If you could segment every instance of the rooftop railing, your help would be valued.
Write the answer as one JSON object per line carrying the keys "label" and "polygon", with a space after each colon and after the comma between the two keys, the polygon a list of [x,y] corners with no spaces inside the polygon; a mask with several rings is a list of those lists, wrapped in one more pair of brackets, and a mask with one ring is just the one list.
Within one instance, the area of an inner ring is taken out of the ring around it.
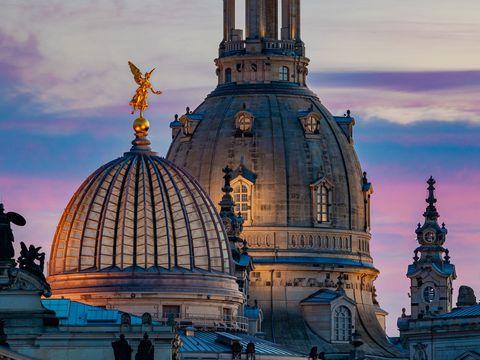
{"label": "rooftop railing", "polygon": [[[285,54],[286,53],[290,54],[302,50],[296,49],[296,42],[292,40],[276,40],[264,39],[262,48],[264,52]],[[224,43],[224,48],[221,55],[232,55],[245,53],[247,41],[243,40],[236,40],[234,41],[228,41]]]}
{"label": "rooftop railing", "polygon": [[229,315],[217,316],[209,314],[198,314],[186,313],[176,314],[167,313],[156,316],[156,320],[160,321],[166,325],[174,319],[176,325],[183,327],[193,326],[198,329],[221,331],[248,332],[248,320],[246,317]]}

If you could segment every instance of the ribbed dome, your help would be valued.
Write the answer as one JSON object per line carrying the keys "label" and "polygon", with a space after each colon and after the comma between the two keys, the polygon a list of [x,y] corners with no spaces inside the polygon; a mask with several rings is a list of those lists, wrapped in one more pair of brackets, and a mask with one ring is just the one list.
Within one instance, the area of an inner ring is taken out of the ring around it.
{"label": "ribbed dome", "polygon": [[144,271],[153,272],[201,270],[227,274],[231,273],[229,245],[219,217],[212,202],[193,177],[169,161],[154,155],[150,152],[133,151],[101,167],[88,177],[71,199],[63,214],[54,238],[50,261],[50,275],[80,272],[84,273],[104,271]]}

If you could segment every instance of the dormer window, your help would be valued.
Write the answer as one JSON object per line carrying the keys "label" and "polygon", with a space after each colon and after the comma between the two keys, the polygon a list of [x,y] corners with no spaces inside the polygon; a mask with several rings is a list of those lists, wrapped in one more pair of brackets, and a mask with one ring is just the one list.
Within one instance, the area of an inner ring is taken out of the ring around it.
{"label": "dormer window", "polygon": [[240,136],[247,136],[251,135],[253,126],[254,118],[252,114],[246,111],[240,111],[235,117],[235,127],[237,131],[237,135]]}
{"label": "dormer window", "polygon": [[241,214],[246,224],[251,222],[251,203],[252,185],[242,179],[240,179],[232,182],[232,186],[234,190],[235,212]]}
{"label": "dormer window", "polygon": [[321,115],[315,112],[310,112],[301,117],[300,115],[299,119],[306,135],[316,135],[320,133],[320,129]]}
{"label": "dormer window", "polygon": [[316,134],[320,133],[319,132],[320,126],[320,121],[318,117],[312,114],[311,114],[306,118],[305,123],[305,129],[307,133]]}
{"label": "dormer window", "polygon": [[329,192],[328,188],[324,185],[320,185],[316,191],[316,219],[317,223],[325,223],[330,221],[329,209],[330,205],[329,200]]}
{"label": "dormer window", "polygon": [[180,120],[182,132],[184,136],[191,135],[192,133],[191,124],[187,116],[186,115],[182,115],[184,116],[181,116]]}
{"label": "dormer window", "polygon": [[198,114],[192,113],[188,107],[185,114],[180,117],[178,121],[181,127],[182,141],[189,141],[200,121],[203,120],[203,114]]}
{"label": "dormer window", "polygon": [[352,315],[350,310],[345,306],[338,306],[334,311],[334,331],[333,335],[334,341],[345,342],[350,342],[352,335]]}
{"label": "dormer window", "polygon": [[327,179],[323,178],[316,182],[311,185],[313,202],[313,215],[314,223],[318,225],[323,225],[332,223],[331,222],[332,192],[333,187]]}
{"label": "dormer window", "polygon": [[289,81],[289,68],[287,66],[283,66],[279,68],[279,80],[282,81]]}

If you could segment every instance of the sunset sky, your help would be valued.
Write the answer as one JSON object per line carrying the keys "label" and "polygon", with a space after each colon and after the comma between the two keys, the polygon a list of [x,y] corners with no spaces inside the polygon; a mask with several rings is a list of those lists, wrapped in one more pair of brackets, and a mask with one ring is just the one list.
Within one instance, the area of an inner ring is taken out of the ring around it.
{"label": "sunset sky", "polygon": [[[473,287],[480,297],[480,283],[478,257],[480,250],[480,18],[480,2],[476,0],[361,0],[302,0],[302,35],[310,60],[309,85],[334,115],[341,115],[349,108],[356,120],[354,131],[355,145],[362,164],[374,186],[372,218],[373,233],[372,250],[376,267],[382,272],[376,283],[380,303],[390,314],[388,321],[389,335],[396,335],[396,318],[409,303],[409,285],[405,273],[416,246],[414,230],[425,208],[426,180],[432,174],[437,180],[438,209],[449,230],[446,244],[457,270],[454,297],[461,283]],[[132,118],[128,104],[135,87],[126,61],[131,60],[142,69],[157,67],[151,82],[165,94],[151,102],[148,117],[152,125],[150,136],[154,147],[161,155],[167,152],[171,134],[168,125],[175,113],[183,113],[187,105],[194,109],[216,85],[214,60],[222,34],[222,4],[221,0],[91,1],[38,1],[7,0],[2,2],[0,17],[0,174],[0,198],[7,210],[21,212],[27,219],[27,227],[15,229],[17,246],[20,241],[41,245],[48,251],[59,218],[68,201],[81,182],[99,166],[128,150],[132,139]],[[239,13],[238,26],[243,28]]]}

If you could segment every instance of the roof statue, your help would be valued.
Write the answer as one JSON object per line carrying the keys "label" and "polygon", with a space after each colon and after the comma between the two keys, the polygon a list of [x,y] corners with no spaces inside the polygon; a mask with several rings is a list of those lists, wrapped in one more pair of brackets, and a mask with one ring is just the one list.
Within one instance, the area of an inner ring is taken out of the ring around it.
{"label": "roof statue", "polygon": [[128,342],[125,338],[125,334],[121,334],[120,339],[113,342],[112,343],[112,347],[114,352],[114,356],[115,360],[131,360],[131,357],[132,349]]}
{"label": "roof statue", "polygon": [[135,357],[135,360],[153,360],[154,358],[154,346],[149,338],[148,334],[146,333],[145,333],[142,341],[139,343],[137,353]]}
{"label": "roof statue", "polygon": [[14,238],[10,224],[11,223],[20,226],[25,226],[26,222],[25,218],[17,213],[13,212],[4,213],[4,205],[0,203],[0,260],[10,260],[15,256],[14,251],[13,244]]}
{"label": "roof statue", "polygon": [[[33,245],[29,245],[28,249],[24,242],[21,242],[21,249],[20,256],[18,259],[20,269],[21,268],[40,278],[44,281],[46,281],[44,274],[43,274],[45,258],[45,253],[40,251],[42,247],[36,247]],[[37,260],[39,263],[38,265],[36,262]]]}
{"label": "roof statue", "polygon": [[140,111],[140,118],[143,118],[143,113],[148,107],[147,96],[148,98],[148,91],[151,90],[154,94],[159,95],[163,92],[159,91],[155,91],[152,87],[150,80],[151,75],[155,69],[155,68],[148,72],[146,72],[142,77],[142,73],[132,62],[128,62],[135,81],[139,86],[136,91],[135,94],[130,102],[130,106],[134,107],[133,108],[132,113],[133,115],[137,109]]}
{"label": "roof statue", "polygon": [[179,334],[177,333],[175,336],[174,340],[172,342],[172,360],[179,360],[180,358],[180,348],[182,347],[183,343]]}

